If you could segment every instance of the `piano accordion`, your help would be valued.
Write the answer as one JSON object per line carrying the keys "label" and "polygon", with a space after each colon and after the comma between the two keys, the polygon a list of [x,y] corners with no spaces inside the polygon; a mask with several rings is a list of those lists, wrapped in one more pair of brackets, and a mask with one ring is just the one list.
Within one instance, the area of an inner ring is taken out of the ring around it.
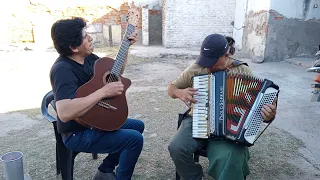
{"label": "piano accordion", "polygon": [[262,125],[263,119],[261,112],[263,105],[273,103],[279,92],[279,87],[270,80],[243,74],[229,74],[225,71],[221,71],[210,74],[202,75],[193,77],[193,88],[198,89],[198,95],[194,95],[194,99],[198,101],[193,105],[192,138],[211,139],[217,138],[220,139],[227,139],[237,143],[244,144],[251,147],[254,143],[268,126],[263,129],[263,131],[260,131]]}

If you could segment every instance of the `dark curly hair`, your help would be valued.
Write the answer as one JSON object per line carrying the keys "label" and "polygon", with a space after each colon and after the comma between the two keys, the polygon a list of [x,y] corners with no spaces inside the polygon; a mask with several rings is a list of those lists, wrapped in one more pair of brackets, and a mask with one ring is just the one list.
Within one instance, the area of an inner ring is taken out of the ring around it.
{"label": "dark curly hair", "polygon": [[235,47],[232,45],[236,42],[235,41],[232,37],[226,36],[227,41],[230,47],[230,50],[229,51],[231,55],[234,55],[235,53]]}
{"label": "dark curly hair", "polygon": [[74,17],[76,18],[59,20],[52,25],[51,32],[51,37],[53,41],[54,46],[58,53],[62,56],[68,56],[72,55],[72,50],[71,52],[70,46],[73,47],[77,47],[81,45],[83,41],[82,32],[83,28],[87,25],[84,19],[78,17]]}

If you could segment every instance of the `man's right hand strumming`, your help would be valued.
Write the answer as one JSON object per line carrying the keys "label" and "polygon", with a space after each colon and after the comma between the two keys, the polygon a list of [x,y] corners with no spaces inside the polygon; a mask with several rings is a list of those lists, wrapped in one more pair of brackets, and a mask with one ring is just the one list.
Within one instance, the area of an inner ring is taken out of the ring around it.
{"label": "man's right hand strumming", "polygon": [[104,86],[99,90],[102,96],[102,98],[108,98],[116,96],[121,95],[124,90],[124,86],[121,81],[117,81],[119,82],[113,82],[109,83]]}

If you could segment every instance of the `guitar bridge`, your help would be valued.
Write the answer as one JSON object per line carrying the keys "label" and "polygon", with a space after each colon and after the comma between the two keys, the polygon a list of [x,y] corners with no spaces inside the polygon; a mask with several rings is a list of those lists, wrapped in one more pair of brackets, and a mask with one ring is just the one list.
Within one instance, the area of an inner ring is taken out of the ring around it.
{"label": "guitar bridge", "polygon": [[116,109],[117,111],[117,108],[113,106],[106,102],[102,101],[101,101],[97,103],[99,104],[98,105],[101,107],[115,111]]}

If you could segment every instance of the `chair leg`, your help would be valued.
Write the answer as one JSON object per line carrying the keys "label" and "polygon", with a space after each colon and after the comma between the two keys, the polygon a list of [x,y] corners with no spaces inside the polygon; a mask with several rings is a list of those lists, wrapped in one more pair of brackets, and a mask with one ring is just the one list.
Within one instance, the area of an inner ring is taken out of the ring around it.
{"label": "chair leg", "polygon": [[68,162],[68,151],[66,147],[62,144],[58,144],[58,152],[60,161],[61,175],[63,180],[68,180],[67,164]]}
{"label": "chair leg", "polygon": [[78,152],[74,152],[71,150],[67,149],[64,145],[65,144],[60,144],[59,149],[59,155],[61,171],[62,180],[73,180],[74,162],[74,160]]}
{"label": "chair leg", "polygon": [[75,152],[71,150],[67,150],[70,152],[68,152],[69,156],[68,159],[68,163],[67,167],[68,175],[70,178],[67,179],[69,180],[73,180],[74,163],[75,158],[78,154],[80,152]]}
{"label": "chair leg", "polygon": [[63,142],[62,141],[61,136],[58,132],[57,130],[57,126],[56,122],[51,123],[53,124],[54,131],[56,140],[56,171],[57,175],[61,174],[61,164],[60,166],[61,162],[60,157],[61,152],[60,151],[60,147]]}
{"label": "chair leg", "polygon": [[60,160],[59,156],[58,143],[56,143],[56,171],[57,175],[61,174]]}
{"label": "chair leg", "polygon": [[180,180],[181,178],[177,171],[176,172],[176,180]]}
{"label": "chair leg", "polygon": [[97,153],[92,153],[92,157],[93,159],[97,159],[98,157]]}
{"label": "chair leg", "polygon": [[68,171],[68,162],[71,160],[72,156],[68,150],[64,145],[63,143],[58,143],[58,153],[60,161],[59,160],[60,164],[62,180],[71,180],[71,176],[69,175],[70,173]]}

